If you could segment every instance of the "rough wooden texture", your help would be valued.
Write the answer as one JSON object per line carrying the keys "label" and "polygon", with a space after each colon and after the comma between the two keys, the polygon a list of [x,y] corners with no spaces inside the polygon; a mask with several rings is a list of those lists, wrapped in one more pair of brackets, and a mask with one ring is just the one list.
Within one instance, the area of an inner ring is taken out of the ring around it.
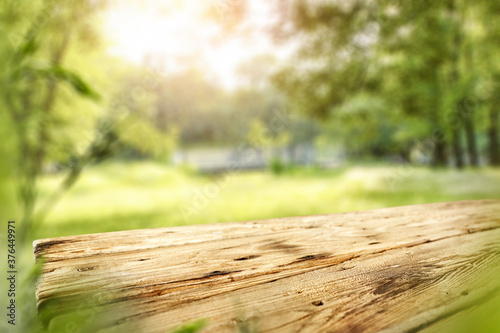
{"label": "rough wooden texture", "polygon": [[234,332],[238,326],[250,325],[262,332],[391,332],[444,331],[454,323],[453,319],[467,313],[500,295],[500,200],[482,200],[421,205],[328,215],[283,218],[268,220],[117,232],[39,240],[33,243],[36,261],[44,260],[43,273],[36,292],[39,310],[45,323],[53,328],[70,323],[100,323],[103,332],[165,332],[181,323],[201,318],[209,318],[209,324],[202,332]]}

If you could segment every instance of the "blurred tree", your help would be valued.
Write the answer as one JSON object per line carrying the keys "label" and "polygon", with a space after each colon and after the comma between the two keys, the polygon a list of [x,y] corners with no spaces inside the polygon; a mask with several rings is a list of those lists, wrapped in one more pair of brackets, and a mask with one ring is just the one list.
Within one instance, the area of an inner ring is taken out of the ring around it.
{"label": "blurred tree", "polygon": [[472,13],[475,17],[477,36],[474,48],[478,51],[479,65],[482,75],[487,78],[481,88],[479,94],[486,99],[488,111],[487,117],[488,121],[487,133],[488,141],[488,158],[491,165],[500,166],[500,110],[499,106],[500,98],[500,68],[497,60],[500,52],[500,23],[497,18],[500,13],[500,3],[497,1],[482,0],[476,2],[476,11]]}
{"label": "blurred tree", "polygon": [[244,0],[216,0],[209,2],[209,5],[205,7],[204,17],[210,21],[217,23],[221,28],[222,30],[219,38],[223,39],[227,37],[240,27],[240,25],[247,13],[248,9],[248,3]]}
{"label": "blurred tree", "polygon": [[160,97],[162,77],[154,69],[147,66],[137,66],[118,64],[114,70],[112,76],[115,80],[113,87],[108,93],[109,105],[109,116],[113,123],[111,127],[116,135],[116,141],[113,153],[126,158],[152,158],[164,161],[168,161],[177,145],[178,137],[178,129],[173,123],[172,119],[165,118],[165,113],[158,111],[160,105],[159,101]]}
{"label": "blurred tree", "polygon": [[[26,237],[34,225],[38,225],[57,201],[78,179],[84,167],[90,163],[103,160],[120,151],[128,150],[137,155],[166,159],[173,150],[177,140],[176,128],[157,126],[154,111],[156,89],[150,81],[156,82],[160,80],[143,68],[139,68],[110,59],[104,54],[100,34],[99,25],[95,25],[95,18],[106,5],[106,1],[78,0],[69,4],[52,1],[27,1],[26,6],[14,1],[6,1],[0,6],[2,18],[1,29],[8,32],[1,40],[0,56],[7,65],[2,70],[0,79],[1,97],[15,130],[18,156],[16,162],[18,172],[20,201],[22,206],[21,237]],[[38,191],[38,180],[46,171],[65,170],[66,175],[59,188],[41,203]],[[98,87],[106,94],[97,94]]]}
{"label": "blurred tree", "polygon": [[244,85],[252,89],[257,90],[271,90],[269,79],[270,75],[275,69],[277,65],[277,59],[273,55],[269,54],[260,54],[241,64],[240,65],[237,70],[239,80],[243,82]]}
{"label": "blurred tree", "polygon": [[[478,103],[470,103],[480,82],[484,80],[487,71],[496,68],[491,61],[485,67],[484,62],[499,53],[494,41],[498,33],[498,26],[490,25],[491,14],[498,11],[497,5],[488,0],[473,3],[459,0],[431,1],[402,1],[388,0],[343,2],[296,0],[289,2],[279,1],[281,19],[273,32],[277,40],[293,39],[299,46],[292,62],[275,76],[275,82],[289,97],[295,109],[314,117],[339,123],[339,127],[349,128],[349,120],[360,125],[351,127],[352,133],[370,129],[378,126],[377,121],[381,118],[387,121],[379,148],[385,153],[390,146],[399,146],[405,156],[411,146],[429,140],[432,144],[433,165],[444,166],[448,164],[448,150],[450,142],[456,166],[461,167],[465,164],[461,133],[465,130],[465,138],[470,163],[475,166],[479,164],[479,154],[477,141]],[[374,101],[383,99],[384,108],[367,105],[366,109],[374,117],[366,117],[366,112],[353,112],[348,119],[345,115],[360,101],[359,96],[372,95]],[[498,114],[491,110],[489,127],[490,153],[498,150]],[[484,31],[482,40],[490,54],[480,57],[476,30]]]}
{"label": "blurred tree", "polygon": [[[247,135],[253,122],[258,122],[268,128],[271,124],[284,108],[284,98],[271,87],[265,83],[265,74],[247,73],[250,81],[254,79],[261,83],[258,88],[254,84],[245,85],[234,91],[228,92],[221,87],[209,81],[199,70],[191,69],[184,72],[173,74],[161,79],[158,85],[154,115],[156,126],[163,131],[175,126],[178,130],[180,144],[184,146],[217,145],[230,146],[247,141]],[[291,131],[291,143],[311,141],[314,136],[313,124],[309,121],[303,119],[295,122],[285,119],[286,124],[276,124],[280,127],[289,126]]]}
{"label": "blurred tree", "polygon": [[[448,159],[448,146],[450,142],[450,136],[456,164],[459,168],[463,166],[463,152],[461,146],[460,133],[465,119],[460,118],[459,105],[465,97],[466,91],[463,87],[464,81],[460,64],[463,39],[462,20],[454,0],[440,2],[435,2],[427,4],[419,3],[401,3],[395,8],[390,4],[382,10],[387,13],[392,9],[395,14],[381,21],[381,48],[388,54],[397,54],[400,59],[394,62],[389,67],[395,74],[399,87],[393,87],[392,94],[401,94],[400,102],[407,115],[417,115],[429,125],[425,135],[432,138],[433,146],[433,163],[437,166],[446,166]],[[447,114],[451,114],[448,119],[453,121],[446,121]]]}
{"label": "blurred tree", "polygon": [[[97,100],[99,96],[91,85],[86,82],[81,75],[63,64],[75,44],[92,48],[97,40],[97,35],[91,21],[92,17],[102,6],[104,2],[77,0],[69,6],[59,2],[49,1],[4,1],[1,6],[1,30],[8,32],[1,40],[1,57],[6,65],[2,69],[0,81],[3,102],[14,126],[18,148],[17,167],[20,180],[20,195],[23,214],[20,237],[25,237],[35,219],[35,205],[38,199],[37,180],[51,161],[63,151],[67,151],[64,158],[71,166],[67,177],[62,184],[60,191],[71,186],[81,172],[82,166],[107,144],[102,136],[98,140],[92,141],[81,159],[70,161],[77,151],[77,144],[57,137],[57,129],[70,124],[77,125],[80,117],[68,117],[72,110],[58,105],[58,96],[64,95],[76,101],[76,96]],[[37,218],[43,218],[43,208]],[[83,111],[77,107],[75,111]]]}
{"label": "blurred tree", "polygon": [[[370,105],[362,106],[367,96],[381,90],[381,81],[378,75],[380,68],[373,60],[376,55],[374,44],[376,40],[378,28],[375,18],[371,17],[372,7],[359,1],[350,3],[328,2],[294,1],[281,4],[283,16],[281,25],[273,32],[281,38],[292,38],[301,42],[292,64],[283,69],[274,76],[274,81],[279,88],[286,92],[289,99],[291,108],[306,115],[338,124],[330,127],[343,136],[351,151],[359,151],[355,144],[362,146],[366,143],[359,132],[360,127],[355,123],[369,122],[365,112],[371,113]],[[347,135],[349,127],[351,135]]]}
{"label": "blurred tree", "polygon": [[397,144],[395,137],[399,127],[401,131],[403,128],[399,122],[400,118],[395,110],[390,112],[384,99],[367,93],[360,93],[350,98],[340,106],[335,109],[335,121],[328,126],[335,137],[340,140],[349,154],[360,157],[367,154],[377,157],[382,157],[387,153],[396,154],[405,149],[404,148],[405,139],[402,144]]}
{"label": "blurred tree", "polygon": [[170,75],[160,80],[157,90],[157,100],[155,110],[155,117],[158,128],[165,131],[170,126],[174,126],[179,129],[179,139],[181,144],[192,144],[205,142],[210,144],[223,142],[228,139],[231,128],[229,122],[228,101],[225,93],[221,88],[209,82],[198,70],[192,68],[184,72]]}

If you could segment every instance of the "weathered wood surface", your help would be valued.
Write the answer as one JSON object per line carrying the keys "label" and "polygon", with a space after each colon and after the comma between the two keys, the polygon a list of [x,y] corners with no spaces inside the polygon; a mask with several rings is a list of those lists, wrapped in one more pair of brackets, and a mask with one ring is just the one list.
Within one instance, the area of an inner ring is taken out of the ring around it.
{"label": "weathered wood surface", "polygon": [[46,324],[53,328],[79,322],[100,323],[103,332],[165,332],[181,323],[205,317],[210,323],[202,332],[235,332],[237,326],[246,322],[264,332],[391,332],[444,331],[460,317],[500,295],[500,200],[482,200],[421,205],[328,215],[283,218],[267,220],[129,231],[38,240],[34,242],[35,260],[44,258],[43,273],[36,292],[38,307]]}

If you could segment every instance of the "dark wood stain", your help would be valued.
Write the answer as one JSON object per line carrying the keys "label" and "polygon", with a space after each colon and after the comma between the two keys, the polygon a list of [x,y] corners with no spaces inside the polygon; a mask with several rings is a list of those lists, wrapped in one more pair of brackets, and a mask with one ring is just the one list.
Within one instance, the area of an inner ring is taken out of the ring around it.
{"label": "dark wood stain", "polygon": [[248,255],[250,256],[246,256],[234,259],[234,261],[241,261],[254,259],[260,257],[260,255]]}
{"label": "dark wood stain", "polygon": [[301,257],[297,258],[294,262],[294,263],[306,261],[311,260],[319,259],[323,259],[328,257],[332,254],[328,253],[322,253],[320,254],[308,255]]}
{"label": "dark wood stain", "polygon": [[215,276],[221,276],[230,274],[236,272],[234,271],[213,271],[209,273],[208,273],[203,276],[205,278],[207,278]]}
{"label": "dark wood stain", "polygon": [[37,244],[37,245],[34,250],[35,257],[36,256],[37,256],[42,252],[48,252],[48,251],[52,246],[62,244],[69,243],[72,241],[64,240],[51,240],[53,241],[48,241],[43,243]]}
{"label": "dark wood stain", "polygon": [[78,272],[82,272],[91,271],[95,269],[97,267],[81,267],[83,268],[78,268],[77,270]]}
{"label": "dark wood stain", "polygon": [[272,240],[266,244],[259,247],[259,249],[264,250],[281,250],[287,253],[290,253],[297,252],[300,247],[296,245],[290,244],[286,244],[282,241],[276,240]]}

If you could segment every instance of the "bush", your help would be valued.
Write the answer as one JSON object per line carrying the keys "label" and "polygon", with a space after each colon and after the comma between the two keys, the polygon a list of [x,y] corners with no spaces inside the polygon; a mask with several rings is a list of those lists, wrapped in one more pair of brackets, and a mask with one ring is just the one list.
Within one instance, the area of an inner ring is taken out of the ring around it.
{"label": "bush", "polygon": [[276,175],[279,175],[283,173],[286,169],[286,164],[278,157],[276,157],[272,159],[269,165],[269,167],[272,173]]}

